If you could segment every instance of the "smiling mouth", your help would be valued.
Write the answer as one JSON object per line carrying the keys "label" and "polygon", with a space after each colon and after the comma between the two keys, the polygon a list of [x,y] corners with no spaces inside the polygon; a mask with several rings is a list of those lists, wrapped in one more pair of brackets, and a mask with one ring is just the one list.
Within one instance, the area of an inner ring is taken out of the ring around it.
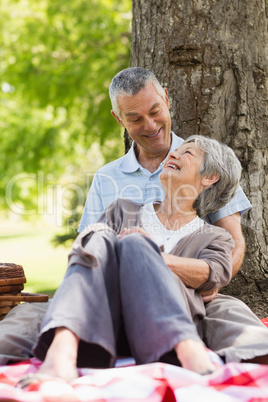
{"label": "smiling mouth", "polygon": [[147,137],[152,138],[156,137],[160,132],[161,131],[161,127],[156,133],[151,135],[147,135]]}
{"label": "smiling mouth", "polygon": [[177,165],[170,163],[169,163],[164,167],[169,168],[171,168],[176,170],[180,170],[180,169]]}

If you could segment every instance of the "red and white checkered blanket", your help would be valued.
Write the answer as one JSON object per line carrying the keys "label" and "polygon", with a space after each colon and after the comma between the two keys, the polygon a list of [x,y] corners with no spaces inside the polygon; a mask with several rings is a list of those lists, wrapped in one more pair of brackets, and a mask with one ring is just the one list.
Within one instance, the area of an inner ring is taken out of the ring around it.
{"label": "red and white checkered blanket", "polygon": [[[81,376],[69,384],[55,380],[46,381],[41,384],[28,387],[27,391],[14,387],[17,382],[24,374],[37,371],[41,362],[34,358],[23,362],[7,366],[0,366],[0,401],[21,402],[52,402],[56,401],[77,402],[156,402],[160,401],[169,402],[177,401],[182,402],[208,401],[215,402],[235,402],[239,401],[248,402],[268,402],[268,365],[237,363],[229,363],[218,368],[213,374],[202,376],[182,368],[162,363],[155,363],[137,366],[131,366],[97,370],[89,369],[80,369]],[[268,318],[264,322],[268,327]]]}

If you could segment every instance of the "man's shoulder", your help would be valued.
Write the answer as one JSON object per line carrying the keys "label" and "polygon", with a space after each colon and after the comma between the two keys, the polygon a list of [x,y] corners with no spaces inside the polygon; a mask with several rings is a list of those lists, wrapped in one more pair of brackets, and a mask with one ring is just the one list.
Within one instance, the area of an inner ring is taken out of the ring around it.
{"label": "man's shoulder", "polygon": [[96,173],[111,173],[111,171],[116,170],[120,165],[122,160],[124,159],[126,155],[123,156],[113,161],[109,162],[98,169]]}
{"label": "man's shoulder", "polygon": [[208,213],[208,214],[205,218],[206,221],[213,224],[217,221],[223,218],[233,215],[239,212],[241,216],[242,215],[252,208],[251,204],[248,199],[246,195],[242,189],[240,185],[235,195],[226,205],[222,207],[217,211],[212,213]]}

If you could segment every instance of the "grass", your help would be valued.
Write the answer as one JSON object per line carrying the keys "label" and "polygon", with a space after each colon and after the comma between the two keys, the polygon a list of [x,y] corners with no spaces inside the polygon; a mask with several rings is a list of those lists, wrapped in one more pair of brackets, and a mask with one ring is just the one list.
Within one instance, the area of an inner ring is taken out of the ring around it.
{"label": "grass", "polygon": [[67,259],[69,248],[62,246],[56,248],[50,243],[51,239],[55,233],[55,228],[39,224],[13,223],[7,223],[1,227],[0,240],[0,262],[10,262],[22,265],[27,279],[24,290],[26,292],[53,294],[59,285],[63,277],[67,267]]}

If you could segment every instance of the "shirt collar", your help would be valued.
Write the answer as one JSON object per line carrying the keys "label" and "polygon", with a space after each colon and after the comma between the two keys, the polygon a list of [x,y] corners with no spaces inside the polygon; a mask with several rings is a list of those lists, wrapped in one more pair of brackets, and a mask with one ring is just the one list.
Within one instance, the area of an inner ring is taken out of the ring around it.
{"label": "shirt collar", "polygon": [[[135,149],[136,143],[133,141],[130,149],[127,154],[123,157],[119,166],[120,170],[123,172],[128,173],[132,173],[138,170],[138,169],[142,169],[142,167],[137,160],[134,149]],[[174,132],[171,132],[171,146],[169,152],[173,151],[179,147],[182,144],[183,140],[175,135]],[[164,161],[160,164],[162,165]],[[177,140],[179,139],[180,141]]]}
{"label": "shirt collar", "polygon": [[175,133],[171,131],[171,135],[172,139],[171,146],[169,152],[172,152],[182,145],[184,141],[181,137],[178,137]]}
{"label": "shirt collar", "polygon": [[136,171],[141,168],[141,166],[137,160],[134,149],[135,145],[136,145],[134,141],[133,141],[130,149],[127,154],[123,157],[119,166],[120,170],[126,173],[131,173]]}

